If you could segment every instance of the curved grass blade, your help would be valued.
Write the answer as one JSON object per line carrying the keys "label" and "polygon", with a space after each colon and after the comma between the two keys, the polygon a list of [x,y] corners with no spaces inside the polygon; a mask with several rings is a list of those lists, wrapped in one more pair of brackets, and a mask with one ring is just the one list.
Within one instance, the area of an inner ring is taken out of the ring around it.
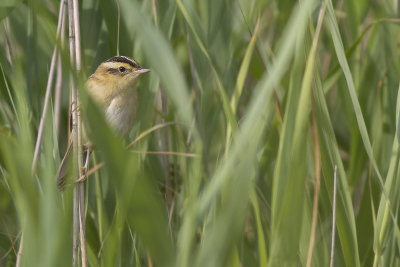
{"label": "curved grass blade", "polygon": [[[387,201],[386,197],[382,194],[380,201],[376,221],[376,232],[374,238],[374,249],[375,255],[374,262],[374,266],[379,266],[382,255],[390,253],[388,247],[392,238],[392,232],[395,232],[396,239],[398,239],[399,233],[399,228],[396,222],[390,215],[391,210],[398,210],[400,203],[400,172],[399,163],[400,155],[399,148],[400,146],[398,136],[396,135],[393,141],[392,152],[388,171],[385,183],[385,188],[388,193],[389,201]],[[396,112],[396,132],[399,133],[399,125],[400,87],[399,85]]]}
{"label": "curved grass blade", "polygon": [[225,115],[233,132],[235,132],[237,128],[237,122],[228,100],[226,93],[218,73],[207,50],[204,45],[197,32],[189,14],[186,9],[181,0],[176,0],[179,8],[188,24],[194,35],[196,42],[200,49],[203,53],[207,60],[211,68],[214,75],[217,85],[218,91],[220,95]]}
{"label": "curved grass blade", "polygon": [[[352,45],[347,49],[345,54],[347,59],[350,59],[353,54],[356,50],[356,49],[361,43],[363,39],[371,29],[373,29],[380,24],[384,22],[399,22],[399,20],[395,19],[387,19],[383,18],[371,23],[366,27],[364,29]],[[324,82],[324,88],[325,94],[332,87],[340,76],[340,67],[341,67],[339,63],[336,63],[331,69],[328,73],[326,78]]]}
{"label": "curved grass blade", "polygon": [[[345,54],[334,12],[331,0],[326,0],[328,9],[328,23],[334,44],[335,49],[339,63],[344,73],[353,107],[356,117],[358,126],[364,145],[367,154],[373,168],[377,176],[379,184],[381,188],[382,194],[381,204],[386,206],[383,213],[378,212],[378,229],[380,229],[380,220],[383,220],[384,225],[383,226],[385,230],[385,225],[390,218],[395,226],[396,222],[393,206],[391,206],[390,202],[392,190],[389,191],[385,185],[374,157],[366,126],[356,92],[352,76]],[[395,227],[396,236],[399,231],[397,227]],[[391,186],[392,180],[389,180],[388,184]],[[386,233],[383,230],[381,234]],[[388,215],[386,217],[382,214]]]}
{"label": "curved grass blade", "polygon": [[[247,48],[237,77],[235,89],[231,98],[230,104],[234,117],[236,114],[237,106],[243,90],[244,85],[249,68],[252,56],[254,51],[255,43],[258,34],[260,19],[258,18],[255,28],[254,32]],[[225,150],[228,151],[230,142],[232,129],[230,123],[227,128],[226,141],[226,145]]]}
{"label": "curved grass blade", "polygon": [[384,190],[384,185],[383,180],[376,162],[374,158],[373,152],[371,144],[366,126],[361,109],[357,96],[351,72],[348,64],[343,45],[336,20],[331,0],[326,0],[327,8],[328,12],[327,16],[328,20],[327,20],[330,31],[334,44],[335,49],[339,63],[342,69],[346,79],[350,96],[357,121],[360,132],[364,145],[367,154],[369,158],[383,190]]}
{"label": "curved grass blade", "polygon": [[118,233],[127,219],[133,228],[135,229],[156,263],[167,266],[174,261],[173,244],[168,233],[168,221],[162,203],[161,197],[158,193],[153,181],[144,170],[139,169],[140,156],[134,153],[130,153],[124,149],[123,145],[113,134],[104,120],[103,116],[92,101],[82,102],[85,103],[87,117],[92,119],[86,121],[90,127],[89,135],[94,144],[102,144],[95,146],[105,163],[103,168],[108,175],[104,178],[112,179],[112,183],[117,193],[117,201],[118,205],[117,212],[116,221],[113,226],[113,230],[112,238],[106,242],[107,253],[105,262],[109,265],[114,263],[115,249],[118,242]]}
{"label": "curved grass blade", "polygon": [[0,4],[0,22],[10,14],[17,6],[19,4],[23,1],[19,0],[2,0]]}
{"label": "curved grass blade", "polygon": [[[286,112],[283,128],[280,146],[274,179],[272,201],[271,251],[269,264],[273,266],[280,264],[288,265],[288,266],[297,264],[300,260],[298,257],[301,240],[300,230],[302,226],[303,216],[305,183],[307,175],[307,163],[305,153],[307,150],[307,136],[309,125],[309,116],[311,108],[311,86],[313,78],[317,47],[323,19],[321,18],[318,22],[306,64],[300,91],[300,95],[297,98],[298,90],[296,84],[290,88],[289,95],[288,110],[292,105],[296,106],[295,112]],[[303,36],[297,35],[299,45],[303,42]],[[292,72],[299,71],[299,68],[294,68]]]}
{"label": "curved grass blade", "polygon": [[236,239],[243,221],[244,216],[236,216],[246,211],[246,207],[249,200],[254,176],[256,157],[261,139],[271,118],[274,107],[272,103],[272,94],[273,90],[279,82],[289,66],[298,37],[302,35],[305,29],[309,12],[312,8],[313,0],[308,0],[303,2],[299,8],[294,11],[292,18],[287,26],[282,39],[282,46],[278,53],[275,63],[268,74],[264,74],[263,78],[258,84],[251,101],[248,106],[248,112],[240,131],[236,131],[236,137],[229,154],[206,187],[195,205],[196,218],[203,218],[212,208],[224,188],[224,200],[221,208],[205,237],[204,243],[197,257],[197,266],[219,266],[224,263],[224,258],[232,245],[231,241]]}
{"label": "curved grass blade", "polygon": [[253,207],[257,228],[257,232],[259,260],[260,264],[258,265],[263,267],[267,265],[267,254],[266,243],[264,235],[264,232],[261,220],[260,210],[256,193],[253,189],[250,194],[250,197],[251,203]]}
{"label": "curved grass blade", "polygon": [[159,75],[162,83],[172,101],[175,106],[179,116],[188,130],[193,117],[193,111],[190,105],[191,102],[188,93],[186,84],[183,73],[178,64],[171,46],[167,41],[158,28],[157,28],[146,18],[139,12],[140,10],[136,3],[128,1],[121,1],[121,7],[122,17],[127,27],[131,27],[137,35],[141,42],[143,51],[147,59],[150,63],[150,68]]}
{"label": "curved grass blade", "polygon": [[317,127],[320,144],[322,169],[323,175],[329,196],[332,202],[333,182],[332,178],[334,171],[334,166],[338,165],[338,182],[336,216],[336,224],[343,253],[346,264],[346,266],[360,266],[357,239],[357,234],[353,207],[351,199],[351,195],[348,189],[346,174],[339,151],[330,117],[321,83],[319,76],[317,76],[314,83],[315,88],[314,93]]}

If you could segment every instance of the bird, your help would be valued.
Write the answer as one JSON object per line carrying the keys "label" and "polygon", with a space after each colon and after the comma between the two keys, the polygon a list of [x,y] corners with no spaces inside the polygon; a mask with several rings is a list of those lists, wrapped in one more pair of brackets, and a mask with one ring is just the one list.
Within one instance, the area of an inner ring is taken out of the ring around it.
{"label": "bird", "polygon": [[[141,75],[150,71],[150,69],[141,67],[137,61],[129,57],[123,56],[115,56],[101,63],[93,74],[91,74],[85,84],[85,87],[89,95],[104,113],[105,119],[112,129],[119,135],[123,137],[127,135],[133,127],[139,103],[137,86],[138,79]],[[60,191],[64,190],[68,158],[71,153],[73,143],[69,141],[67,151],[61,162],[57,172],[57,184]],[[85,126],[83,128],[83,135],[84,145],[88,148],[86,154],[87,156],[85,165],[87,165],[89,154],[91,150],[91,145],[90,141],[86,136]]]}

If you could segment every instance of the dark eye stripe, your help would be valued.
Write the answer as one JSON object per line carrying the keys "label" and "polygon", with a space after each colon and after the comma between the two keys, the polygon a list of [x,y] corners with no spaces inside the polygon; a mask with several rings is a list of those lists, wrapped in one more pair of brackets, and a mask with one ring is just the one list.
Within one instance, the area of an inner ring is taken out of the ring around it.
{"label": "dark eye stripe", "polygon": [[133,71],[132,69],[126,69],[126,67],[124,71],[122,71],[120,70],[120,66],[119,68],[109,68],[108,67],[107,72],[114,75],[121,75],[123,76]]}

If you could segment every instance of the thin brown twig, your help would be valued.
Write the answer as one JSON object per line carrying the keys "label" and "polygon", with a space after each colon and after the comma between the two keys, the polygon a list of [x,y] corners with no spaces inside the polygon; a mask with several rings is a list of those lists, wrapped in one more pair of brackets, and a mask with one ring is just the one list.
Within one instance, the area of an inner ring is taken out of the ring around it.
{"label": "thin brown twig", "polygon": [[384,81],[388,74],[388,70],[389,71],[392,64],[394,58],[394,54],[392,52],[392,55],[390,59],[386,65],[386,67],[383,74],[382,75],[378,83],[377,87],[379,91],[380,91]]}
{"label": "thin brown twig", "polygon": [[157,5],[156,0],[152,0],[152,5],[154,20],[156,26],[158,26],[158,18],[157,9]]}
{"label": "thin brown twig", "polygon": [[316,122],[315,108],[313,98],[312,101],[312,131],[314,138],[314,156],[315,160],[314,167],[315,178],[314,191],[313,206],[312,221],[310,239],[308,250],[307,260],[306,267],[310,267],[312,262],[312,257],[314,249],[317,224],[318,212],[319,199],[320,185],[320,170],[321,166],[320,151],[318,134]]}
{"label": "thin brown twig", "polygon": [[4,254],[3,253],[1,258],[0,256],[0,262],[1,264],[3,260],[6,259],[11,252],[12,251],[14,251],[14,254],[17,255],[17,251],[15,250],[15,246],[16,242],[20,239],[21,233],[20,231],[17,236],[13,240],[11,236],[9,236],[11,244],[11,246]]}
{"label": "thin brown twig", "polygon": [[22,262],[22,257],[24,238],[24,233],[22,230],[21,237],[19,247],[17,255],[16,265],[14,266],[19,267],[20,267]]}
{"label": "thin brown twig", "polygon": [[148,263],[148,267],[153,267],[153,265],[150,253],[149,252],[148,250],[146,253]]}
{"label": "thin brown twig", "polygon": [[[5,224],[4,218],[2,218],[2,222],[4,226],[4,228],[9,239],[11,243],[11,249],[15,252],[13,253],[17,254],[17,252],[14,246],[15,240],[13,242],[13,239],[9,230],[6,223]],[[1,258],[0,261],[1,263]]]}
{"label": "thin brown twig", "polygon": [[188,157],[199,157],[199,155],[198,154],[188,153],[179,152],[169,151],[143,151],[133,150],[129,150],[130,152],[142,154],[148,154],[165,155],[172,155]]}
{"label": "thin brown twig", "polygon": [[133,145],[143,138],[147,135],[154,131],[155,131],[164,127],[177,124],[178,123],[174,121],[172,122],[168,122],[159,124],[154,126],[143,132],[137,137],[129,144],[125,147],[127,148],[131,147]]}
{"label": "thin brown twig", "polygon": [[88,177],[94,173],[102,167],[104,166],[104,163],[102,162],[96,165],[88,171],[83,175],[76,181],[77,183],[82,182]]}

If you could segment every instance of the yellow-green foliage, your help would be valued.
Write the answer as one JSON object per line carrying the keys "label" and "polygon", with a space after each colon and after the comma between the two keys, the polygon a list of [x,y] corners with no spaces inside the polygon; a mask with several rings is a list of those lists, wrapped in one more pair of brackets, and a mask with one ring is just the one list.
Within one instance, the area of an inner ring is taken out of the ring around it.
{"label": "yellow-green foliage", "polygon": [[[80,109],[85,126],[95,147],[89,167],[105,164],[85,182],[86,234],[89,266],[257,266],[330,266],[333,208],[337,209],[335,220],[334,266],[399,266],[399,243],[398,214],[400,199],[400,184],[397,101],[399,74],[399,52],[398,1],[235,0],[80,0],[79,6],[82,53],[82,71],[76,74],[69,63],[68,15],[65,21],[65,38],[56,38],[59,0],[0,0],[0,266],[15,266],[18,249],[22,248],[22,266],[72,266],[72,180],[76,178],[71,171],[65,192],[59,193],[56,184],[56,173],[67,144],[70,78],[75,76],[82,101]],[[133,57],[144,67],[153,69],[139,84],[140,104],[135,125],[127,140],[119,140],[108,127],[101,113],[86,95],[82,85],[100,62],[118,54]],[[32,161],[43,108],[52,54],[56,46],[59,51],[61,81],[55,78],[37,167],[32,171]],[[61,116],[56,118],[55,82],[61,83]],[[333,202],[335,165],[337,170],[336,208]],[[59,118],[60,129],[55,128]]]}

